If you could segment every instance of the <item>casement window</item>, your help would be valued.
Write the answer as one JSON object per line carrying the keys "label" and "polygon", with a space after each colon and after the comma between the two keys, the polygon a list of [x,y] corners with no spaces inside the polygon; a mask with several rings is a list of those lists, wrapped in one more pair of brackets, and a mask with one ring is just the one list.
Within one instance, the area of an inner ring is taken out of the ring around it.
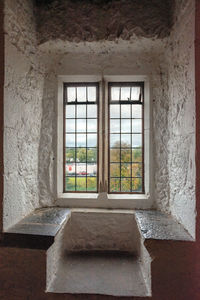
{"label": "casement window", "polygon": [[[149,88],[146,78],[141,76],[136,77],[126,76],[106,76],[103,78],[96,76],[60,76],[58,90],[58,136],[57,159],[57,191],[58,198],[75,199],[99,199],[99,195],[103,193],[107,198],[114,199],[145,199],[149,198],[150,184],[150,113]],[[100,202],[97,205],[101,207]]]}

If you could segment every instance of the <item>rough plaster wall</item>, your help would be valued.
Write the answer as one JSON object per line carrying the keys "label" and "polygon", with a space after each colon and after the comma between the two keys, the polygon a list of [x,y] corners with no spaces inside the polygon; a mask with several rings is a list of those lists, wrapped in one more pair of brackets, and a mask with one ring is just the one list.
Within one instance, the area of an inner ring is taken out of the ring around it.
{"label": "rough plaster wall", "polygon": [[172,213],[185,227],[195,237],[195,94],[194,61],[194,32],[195,0],[188,1],[177,1],[175,16],[177,20],[169,38],[166,56],[169,68],[168,67],[169,80],[168,84],[169,100],[169,111],[168,115],[169,133],[169,141],[168,146],[169,156],[168,160],[169,178],[170,208]]}
{"label": "rough plaster wall", "polygon": [[174,0],[167,0],[163,1],[157,0],[150,1],[146,0],[133,0],[119,1],[115,0],[111,1],[107,0],[99,0],[71,1],[62,0],[58,1],[55,0],[51,1],[36,1],[36,14],[37,18],[39,43],[43,43],[49,40],[60,39],[75,42],[85,41],[114,40],[118,38],[125,40],[129,40],[135,33],[137,36],[150,37],[157,37],[162,38],[169,35],[171,24],[171,8],[173,4]]}
{"label": "rough plaster wall", "polygon": [[40,135],[41,121],[41,114],[42,110],[41,103],[43,91],[43,75],[44,71],[39,62],[34,22],[33,10],[31,1],[20,1],[7,0],[5,2],[5,62],[6,66],[5,71],[5,85],[4,94],[5,98],[4,105],[5,120],[4,143],[4,168],[5,172],[4,177],[4,229],[11,226],[34,209],[39,206],[38,189],[38,151]]}

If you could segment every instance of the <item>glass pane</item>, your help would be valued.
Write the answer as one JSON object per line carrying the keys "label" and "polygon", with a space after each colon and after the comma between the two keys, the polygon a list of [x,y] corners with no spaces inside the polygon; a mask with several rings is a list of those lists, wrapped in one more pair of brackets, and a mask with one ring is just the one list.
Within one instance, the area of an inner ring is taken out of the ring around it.
{"label": "glass pane", "polygon": [[127,100],[125,101],[130,100],[130,87],[122,87],[121,90],[121,100]]}
{"label": "glass pane", "polygon": [[118,134],[111,134],[110,137],[110,147],[120,147],[120,135]]}
{"label": "glass pane", "polygon": [[75,149],[73,148],[66,148],[65,150],[66,162],[72,162],[70,163],[75,162]]}
{"label": "glass pane", "polygon": [[82,162],[86,162],[86,150],[87,152],[86,148],[77,148],[76,151],[76,158],[77,162],[84,163]]}
{"label": "glass pane", "polygon": [[113,162],[120,162],[120,149],[110,149],[110,161]]}
{"label": "glass pane", "polygon": [[66,134],[65,137],[65,146],[70,148],[71,147],[75,147],[75,134]]}
{"label": "glass pane", "polygon": [[130,192],[131,190],[131,179],[126,178],[122,178],[121,181],[121,191],[124,192]]}
{"label": "glass pane", "polygon": [[140,119],[133,119],[132,122],[132,132],[137,133],[143,132],[142,131],[142,120]]}
{"label": "glass pane", "polygon": [[129,163],[121,163],[121,177],[131,177],[131,164]]}
{"label": "glass pane", "polygon": [[142,105],[140,105],[134,104],[136,105],[132,105],[132,118],[142,118]]}
{"label": "glass pane", "polygon": [[92,176],[90,177],[94,176],[97,176],[97,164],[95,163],[96,164],[92,163],[88,163],[87,166],[87,176]]}
{"label": "glass pane", "polygon": [[136,149],[132,149],[132,161],[135,162],[142,162],[142,149],[140,148]]}
{"label": "glass pane", "polygon": [[121,149],[121,162],[131,162],[131,149]]}
{"label": "glass pane", "polygon": [[65,168],[67,177],[68,176],[74,176],[75,174],[75,163],[66,163]]}
{"label": "glass pane", "polygon": [[110,118],[120,118],[120,105],[110,105]]}
{"label": "glass pane", "polygon": [[86,191],[86,177],[77,177],[76,180],[77,183],[76,188],[77,191]]}
{"label": "glass pane", "polygon": [[142,88],[138,87],[132,87],[131,92],[131,100],[139,101],[140,99],[139,100],[140,93],[140,89]]}
{"label": "glass pane", "polygon": [[120,119],[113,119],[115,120],[110,120],[110,132],[113,133],[119,133],[120,131]]}
{"label": "glass pane", "polygon": [[77,105],[77,118],[86,118],[86,105],[82,104],[84,105]]}
{"label": "glass pane", "polygon": [[86,134],[77,134],[77,145],[75,146],[80,147],[86,147]]}
{"label": "glass pane", "polygon": [[97,119],[88,119],[87,122],[87,132],[97,132]]}
{"label": "glass pane", "polygon": [[65,131],[68,132],[75,132],[75,119],[66,119],[65,122]]}
{"label": "glass pane", "polygon": [[121,122],[121,132],[124,133],[131,133],[131,120],[122,119]]}
{"label": "glass pane", "polygon": [[87,151],[87,162],[97,162],[97,149],[95,148],[88,148]]}
{"label": "glass pane", "polygon": [[70,102],[75,102],[76,98],[76,88],[74,87],[68,87],[67,90],[67,101]]}
{"label": "glass pane", "polygon": [[87,172],[86,171],[86,163],[77,163],[76,166],[76,175],[81,176],[86,176]]}
{"label": "glass pane", "polygon": [[142,164],[138,163],[140,164],[136,163],[133,163],[132,166],[132,177],[142,177]]}
{"label": "glass pane", "polygon": [[88,177],[87,180],[87,191],[97,191],[97,178],[92,177]]}
{"label": "glass pane", "polygon": [[75,177],[66,177],[65,180],[65,190],[68,191],[75,191]]}
{"label": "glass pane", "polygon": [[97,147],[97,134],[87,134],[87,147]]}
{"label": "glass pane", "polygon": [[119,101],[120,93],[120,87],[111,87],[111,100],[115,100]]}
{"label": "glass pane", "polygon": [[121,134],[121,147],[123,148],[127,148],[131,146],[131,134]]}
{"label": "glass pane", "polygon": [[110,177],[120,177],[120,164],[118,163],[111,163],[110,166]]}
{"label": "glass pane", "polygon": [[120,179],[112,178],[110,180],[110,192],[120,192]]}
{"label": "glass pane", "polygon": [[97,118],[97,105],[96,104],[94,105],[87,105],[87,117],[90,118]]}
{"label": "glass pane", "polygon": [[91,102],[95,102],[96,100],[96,87],[88,87],[88,101]]}
{"label": "glass pane", "polygon": [[132,191],[135,192],[142,192],[142,178],[133,178],[132,181]]}
{"label": "glass pane", "polygon": [[140,134],[132,134],[132,147],[136,147],[135,148],[143,146],[142,145],[142,135]]}
{"label": "glass pane", "polygon": [[122,106],[121,104],[121,118],[130,118],[131,116],[131,105],[127,104],[123,104]]}
{"label": "glass pane", "polygon": [[77,122],[77,132],[86,132],[86,119],[78,119],[76,120]]}
{"label": "glass pane", "polygon": [[66,105],[65,108],[65,117],[68,118],[75,118],[75,105]]}
{"label": "glass pane", "polygon": [[80,102],[86,102],[86,87],[77,87],[77,101]]}

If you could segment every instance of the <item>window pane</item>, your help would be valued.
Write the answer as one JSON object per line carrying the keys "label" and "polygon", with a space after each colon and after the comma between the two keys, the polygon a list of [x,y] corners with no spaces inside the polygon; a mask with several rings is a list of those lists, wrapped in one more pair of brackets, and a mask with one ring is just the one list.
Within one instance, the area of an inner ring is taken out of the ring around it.
{"label": "window pane", "polygon": [[86,105],[82,104],[84,105],[79,105],[75,106],[77,107],[77,118],[86,118]]}
{"label": "window pane", "polygon": [[110,105],[110,118],[120,118],[120,105]]}
{"label": "window pane", "polygon": [[130,87],[122,87],[121,90],[121,100],[127,100],[125,101],[130,100]]}
{"label": "window pane", "polygon": [[97,164],[95,163],[88,163],[87,166],[87,176],[91,176],[92,177],[97,176]]}
{"label": "window pane", "polygon": [[121,191],[124,192],[131,192],[131,179],[127,178],[122,178],[121,181]]}
{"label": "window pane", "polygon": [[120,164],[118,163],[111,163],[110,166],[110,176],[113,177],[120,177]]}
{"label": "window pane", "polygon": [[65,150],[66,162],[72,162],[70,163],[75,162],[75,149],[73,148],[66,148]]}
{"label": "window pane", "polygon": [[87,147],[97,147],[97,134],[87,134]]}
{"label": "window pane", "polygon": [[110,162],[120,162],[120,149],[110,149]]}
{"label": "window pane", "polygon": [[110,180],[110,192],[120,192],[120,179],[112,178]]}
{"label": "window pane", "polygon": [[139,100],[141,89],[140,87],[132,87],[131,94],[131,100],[139,101],[140,99]]}
{"label": "window pane", "polygon": [[76,151],[76,158],[77,162],[84,163],[82,162],[86,162],[86,153],[87,149],[86,151],[87,148],[77,148]]}
{"label": "window pane", "polygon": [[65,117],[68,118],[75,118],[75,105],[66,105],[65,108]]}
{"label": "window pane", "polygon": [[132,149],[132,161],[135,162],[142,162],[142,148],[137,148],[139,149]]}
{"label": "window pane", "polygon": [[121,177],[131,177],[131,164],[129,163],[121,163]]}
{"label": "window pane", "polygon": [[113,133],[119,133],[120,131],[120,119],[113,119],[115,120],[110,120],[110,132]]}
{"label": "window pane", "polygon": [[76,166],[76,175],[81,176],[86,176],[87,172],[86,171],[86,163],[77,163]]}
{"label": "window pane", "polygon": [[135,192],[142,192],[142,178],[133,178],[132,181],[132,191]]}
{"label": "window pane", "polygon": [[66,177],[65,180],[65,190],[70,191],[75,191],[75,177]]}
{"label": "window pane", "polygon": [[86,191],[86,177],[77,177],[76,180],[77,184],[76,189],[78,191]]}
{"label": "window pane", "polygon": [[86,134],[77,134],[77,145],[75,146],[80,147],[86,147]]}
{"label": "window pane", "polygon": [[134,163],[132,165],[132,177],[142,177],[142,164]]}
{"label": "window pane", "polygon": [[77,87],[77,101],[80,102],[86,102],[86,87]]}
{"label": "window pane", "polygon": [[131,162],[131,149],[121,149],[121,162]]}
{"label": "window pane", "polygon": [[75,132],[75,119],[65,119],[65,131],[68,132]]}
{"label": "window pane", "polygon": [[65,137],[65,146],[70,148],[71,147],[75,147],[75,134],[66,134]]}
{"label": "window pane", "polygon": [[119,99],[120,95],[120,88],[118,87],[111,87],[111,100],[115,100],[116,101],[117,99],[117,102],[120,98]]}
{"label": "window pane", "polygon": [[131,146],[131,134],[121,134],[121,147],[123,148],[127,148]]}
{"label": "window pane", "polygon": [[96,104],[92,105],[94,104],[90,105],[87,105],[87,117],[90,118],[97,118],[97,105]]}
{"label": "window pane", "polygon": [[97,132],[97,119],[88,119],[87,122],[87,132]]}
{"label": "window pane", "polygon": [[87,148],[87,162],[97,162],[97,149],[95,148]]}
{"label": "window pane", "polygon": [[111,134],[110,137],[110,146],[113,147],[120,147],[120,135],[118,134]]}
{"label": "window pane", "polygon": [[136,105],[132,105],[132,118],[142,118],[142,105],[138,105],[134,104]]}
{"label": "window pane", "polygon": [[69,176],[74,176],[75,174],[75,164],[73,163],[66,163],[65,167],[66,171],[66,175]]}
{"label": "window pane", "polygon": [[89,87],[87,88],[88,90],[88,101],[91,102],[95,102],[96,100],[96,87]]}
{"label": "window pane", "polygon": [[131,120],[129,119],[125,120],[127,119],[122,119],[121,122],[121,132],[124,133],[131,133]]}
{"label": "window pane", "polygon": [[135,147],[141,147],[142,145],[142,134],[132,134],[132,147],[135,148],[133,147],[137,148]]}
{"label": "window pane", "polygon": [[68,87],[67,90],[67,102],[75,102],[76,98],[76,88],[74,87]]}
{"label": "window pane", "polygon": [[88,177],[87,180],[87,191],[97,191],[97,178],[95,177]]}
{"label": "window pane", "polygon": [[130,118],[131,116],[131,105],[127,104],[123,104],[122,106],[121,104],[121,118]]}
{"label": "window pane", "polygon": [[133,119],[132,122],[132,132],[134,133],[138,133],[142,132],[142,120],[140,119]]}
{"label": "window pane", "polygon": [[86,132],[86,119],[78,119],[76,120],[77,122],[77,132]]}

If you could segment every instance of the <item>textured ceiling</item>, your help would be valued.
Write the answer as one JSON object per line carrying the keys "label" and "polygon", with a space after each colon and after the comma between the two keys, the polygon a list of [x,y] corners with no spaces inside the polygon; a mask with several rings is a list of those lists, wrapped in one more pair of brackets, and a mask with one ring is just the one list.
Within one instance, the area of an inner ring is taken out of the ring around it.
{"label": "textured ceiling", "polygon": [[164,38],[169,34],[172,24],[173,0],[167,0],[163,1],[157,0],[48,0],[35,0],[35,8],[38,33],[38,39],[39,43],[57,39],[79,42],[86,41],[115,40],[119,38],[125,40],[129,40],[134,35],[144,37]]}

